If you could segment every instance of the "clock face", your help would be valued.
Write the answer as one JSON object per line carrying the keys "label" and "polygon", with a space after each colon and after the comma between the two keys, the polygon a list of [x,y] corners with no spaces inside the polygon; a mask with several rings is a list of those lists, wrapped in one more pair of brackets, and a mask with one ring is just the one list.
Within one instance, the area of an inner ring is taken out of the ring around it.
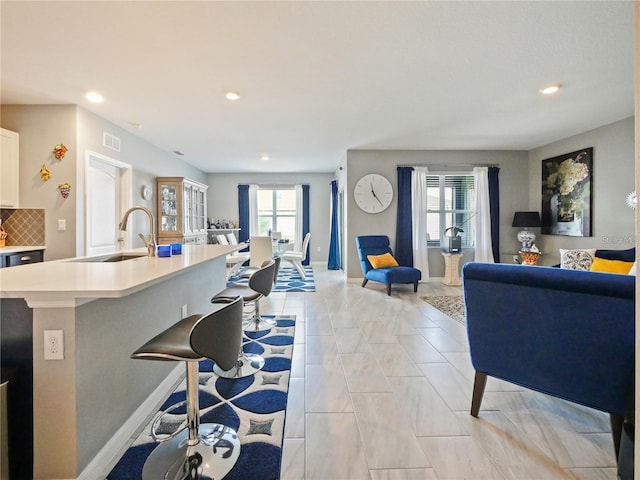
{"label": "clock face", "polygon": [[368,213],[379,213],[385,210],[390,204],[393,198],[393,188],[390,182],[384,176],[377,174],[369,174],[362,177],[356,184],[354,190],[354,197],[357,204],[362,210]]}

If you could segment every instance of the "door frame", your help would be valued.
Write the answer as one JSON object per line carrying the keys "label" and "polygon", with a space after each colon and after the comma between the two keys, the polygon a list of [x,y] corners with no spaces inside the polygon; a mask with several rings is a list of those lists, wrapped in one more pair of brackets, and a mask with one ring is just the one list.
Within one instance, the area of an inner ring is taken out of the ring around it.
{"label": "door frame", "polygon": [[[120,175],[118,176],[120,189],[120,201],[121,211],[117,213],[120,218],[130,206],[133,198],[132,191],[132,165],[90,150],[85,150],[84,175],[84,185],[87,186],[91,159],[97,160],[101,162],[115,167],[120,170]],[[83,249],[84,255],[87,255],[88,242],[89,233],[88,229],[89,221],[88,195],[87,188],[85,188],[84,197],[84,243]],[[131,244],[131,231],[125,231],[123,248],[128,248]]]}

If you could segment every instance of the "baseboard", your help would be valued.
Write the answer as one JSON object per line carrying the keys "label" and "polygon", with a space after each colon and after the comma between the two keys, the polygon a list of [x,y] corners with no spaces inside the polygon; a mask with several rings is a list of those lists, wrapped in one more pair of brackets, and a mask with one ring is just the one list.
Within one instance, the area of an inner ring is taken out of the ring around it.
{"label": "baseboard", "polygon": [[129,446],[131,440],[150,420],[150,412],[156,412],[168,396],[182,379],[185,373],[184,363],[180,362],[168,375],[165,379],[137,409],[100,451],[81,473],[76,480],[93,480],[106,477]]}

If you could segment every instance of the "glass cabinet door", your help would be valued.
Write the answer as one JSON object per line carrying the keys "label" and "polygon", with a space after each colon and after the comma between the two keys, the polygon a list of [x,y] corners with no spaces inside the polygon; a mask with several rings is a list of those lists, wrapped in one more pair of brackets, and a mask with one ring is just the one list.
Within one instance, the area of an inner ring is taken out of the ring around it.
{"label": "glass cabinet door", "polygon": [[175,183],[165,183],[159,185],[159,189],[161,213],[160,232],[176,232],[179,226],[178,219],[179,208],[178,203],[178,185]]}
{"label": "glass cabinet door", "polygon": [[193,224],[192,217],[191,213],[193,208],[192,193],[192,187],[185,184],[183,193],[184,205],[184,232],[188,233],[193,231]]}
{"label": "glass cabinet door", "polygon": [[201,231],[204,231],[206,227],[205,208],[205,192],[201,188],[195,189],[196,203],[196,228]]}

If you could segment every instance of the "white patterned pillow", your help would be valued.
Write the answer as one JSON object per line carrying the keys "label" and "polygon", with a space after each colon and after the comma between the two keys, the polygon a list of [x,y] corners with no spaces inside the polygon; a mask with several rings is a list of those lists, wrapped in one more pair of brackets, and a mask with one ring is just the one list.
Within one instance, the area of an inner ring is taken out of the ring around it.
{"label": "white patterned pillow", "polygon": [[570,250],[564,249],[560,249],[561,264],[561,268],[565,269],[580,270],[589,270],[595,256],[596,249],[574,249]]}

